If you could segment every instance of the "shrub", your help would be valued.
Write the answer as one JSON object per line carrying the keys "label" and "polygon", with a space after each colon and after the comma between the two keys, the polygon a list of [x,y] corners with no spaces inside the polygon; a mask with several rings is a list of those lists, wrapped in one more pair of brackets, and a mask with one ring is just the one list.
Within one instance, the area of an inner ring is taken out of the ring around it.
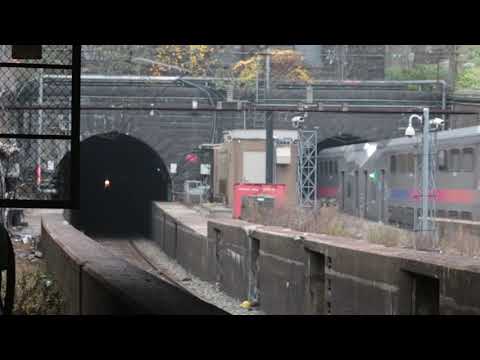
{"label": "shrub", "polygon": [[63,306],[63,299],[54,282],[43,272],[37,269],[32,271],[20,273],[17,281],[15,299],[15,303],[13,313],[19,315],[55,315],[61,313]]}

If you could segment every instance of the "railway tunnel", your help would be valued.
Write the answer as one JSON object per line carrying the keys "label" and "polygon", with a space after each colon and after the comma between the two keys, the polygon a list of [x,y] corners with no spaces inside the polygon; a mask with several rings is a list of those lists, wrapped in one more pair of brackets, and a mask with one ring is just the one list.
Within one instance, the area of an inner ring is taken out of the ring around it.
{"label": "railway tunnel", "polygon": [[[73,226],[92,236],[101,235],[112,235],[116,236],[138,234],[148,235],[151,218],[150,214],[151,200],[166,201],[170,190],[170,179],[167,168],[158,153],[148,145],[134,137],[114,131],[89,137],[80,143],[80,209],[71,212],[70,220]],[[67,158],[71,155],[66,154],[59,167],[59,171],[66,171]],[[69,185],[64,183],[63,189],[69,189]]]}

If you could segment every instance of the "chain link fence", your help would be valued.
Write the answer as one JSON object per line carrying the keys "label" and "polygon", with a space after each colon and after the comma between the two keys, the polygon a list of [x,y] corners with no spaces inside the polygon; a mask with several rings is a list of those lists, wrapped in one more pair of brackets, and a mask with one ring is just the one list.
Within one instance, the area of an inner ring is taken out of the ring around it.
{"label": "chain link fence", "polygon": [[12,59],[12,45],[0,45],[0,128],[1,134],[0,143],[2,188],[1,193],[3,198],[8,200],[63,201],[71,200],[71,189],[59,188],[59,184],[71,184],[65,178],[70,176],[70,162],[64,162],[64,169],[60,170],[58,166],[65,155],[71,151],[72,137],[72,82],[63,82],[58,80],[65,77],[72,78],[73,64],[73,50],[71,45],[43,45],[42,50],[42,58],[38,60]]}

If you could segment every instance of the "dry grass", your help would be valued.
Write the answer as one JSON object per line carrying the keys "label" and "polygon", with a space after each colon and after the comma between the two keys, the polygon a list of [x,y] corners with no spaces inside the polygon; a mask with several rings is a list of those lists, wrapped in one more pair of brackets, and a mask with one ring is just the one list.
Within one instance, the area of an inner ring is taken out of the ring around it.
{"label": "dry grass", "polygon": [[[63,301],[62,296],[55,283],[45,270],[45,266],[43,262],[39,260],[33,263],[25,259],[16,257],[16,278],[15,299],[13,311],[13,315],[57,315],[62,313],[63,305]],[[2,294],[5,294],[5,282],[2,282]]]}
{"label": "dry grass", "polygon": [[281,226],[303,232],[320,233],[335,236],[348,237],[356,239],[362,239],[372,243],[389,247],[412,248],[420,250],[426,250],[436,248],[444,254],[474,257],[480,257],[480,226],[454,223],[438,223],[438,246],[427,237],[423,237],[418,233],[384,224],[369,221],[362,218],[352,216],[339,212],[336,207],[322,207],[315,211],[297,208],[277,209],[265,209],[251,204],[245,212],[243,218],[248,221],[271,226]]}
{"label": "dry grass", "polygon": [[17,263],[17,275],[15,301],[13,313],[17,315],[56,315],[61,314],[63,306],[63,301],[62,296],[53,280],[44,270],[37,266]]}
{"label": "dry grass", "polygon": [[474,257],[480,257],[480,229],[478,225],[470,225],[450,223],[439,223],[439,248],[444,252],[450,254]]}
{"label": "dry grass", "polygon": [[392,247],[413,248],[415,244],[415,234],[405,231],[405,230],[381,224],[369,224],[366,239],[371,243],[383,245],[388,247]]}
{"label": "dry grass", "polygon": [[307,210],[299,208],[275,209],[266,209],[257,207],[255,204],[251,204],[247,210],[246,208],[244,219],[253,222],[273,226],[282,226],[299,231],[324,234],[334,236],[346,237],[365,240],[371,243],[377,244],[389,247],[414,248],[417,244],[416,234],[410,231],[387,225],[373,222],[357,217],[352,216],[339,212],[336,207],[322,207],[315,211]]}
{"label": "dry grass", "polygon": [[315,212],[308,210],[299,208],[291,209],[266,209],[253,205],[247,212],[244,218],[248,221],[270,226],[284,226],[299,231],[306,232],[321,233],[336,236],[355,236],[352,232],[348,230],[346,222],[344,218],[338,216],[334,208],[322,208]]}

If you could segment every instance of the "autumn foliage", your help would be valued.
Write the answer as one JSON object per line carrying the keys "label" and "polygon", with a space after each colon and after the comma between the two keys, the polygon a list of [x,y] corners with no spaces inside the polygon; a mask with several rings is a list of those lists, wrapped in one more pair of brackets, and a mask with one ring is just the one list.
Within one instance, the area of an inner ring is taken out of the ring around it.
{"label": "autumn foliage", "polygon": [[[156,60],[162,63],[178,67],[184,69],[190,76],[211,76],[219,62],[217,55],[219,50],[216,47],[207,45],[161,45],[157,50]],[[151,71],[153,75],[158,76],[172,74],[172,68],[160,65],[153,65]]]}
{"label": "autumn foliage", "polygon": [[[275,49],[270,51],[271,57],[271,72],[270,76],[272,81],[292,81],[311,82],[311,76],[308,70],[305,66],[303,57],[299,52],[292,50]],[[233,66],[233,72],[241,81],[246,82],[255,81],[258,67],[264,66],[264,58],[257,55],[255,55],[245,60],[240,61]]]}

